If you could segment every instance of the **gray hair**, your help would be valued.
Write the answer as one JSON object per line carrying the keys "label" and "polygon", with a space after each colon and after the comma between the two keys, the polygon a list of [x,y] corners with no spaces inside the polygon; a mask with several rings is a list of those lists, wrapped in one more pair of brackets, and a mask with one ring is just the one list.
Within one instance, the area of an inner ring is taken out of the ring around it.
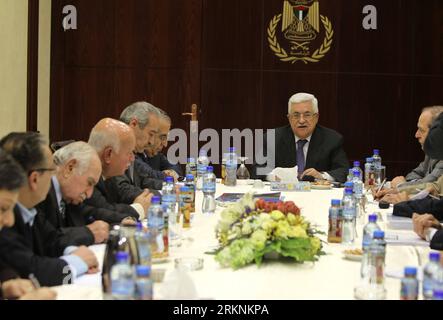
{"label": "gray hair", "polygon": [[429,124],[429,128],[431,128],[433,123],[436,119],[443,111],[443,106],[430,106],[422,109],[422,113],[426,112],[430,112],[431,116],[431,120]]}
{"label": "gray hair", "polygon": [[318,107],[318,102],[317,98],[313,95],[308,93],[297,93],[290,98],[288,104],[288,113],[292,112],[291,111],[291,105],[296,103],[307,102],[311,102],[312,104],[314,114],[319,112]]}
{"label": "gray hair", "polygon": [[153,114],[159,117],[161,113],[158,108],[147,102],[136,102],[127,107],[123,111],[120,116],[120,121],[121,121],[129,125],[130,121],[134,118],[138,120],[139,125],[140,129],[144,129],[149,123],[149,115]]}
{"label": "gray hair", "polygon": [[65,164],[74,159],[77,160],[78,164],[76,168],[76,172],[81,175],[89,168],[92,160],[95,156],[99,160],[96,150],[92,146],[87,143],[82,141],[78,141],[69,144],[58,150],[54,154],[54,161],[57,166],[61,166]]}
{"label": "gray hair", "polygon": [[172,124],[172,121],[170,117],[164,110],[160,109],[159,110],[160,114],[160,118],[165,120],[170,124]]}
{"label": "gray hair", "polygon": [[102,130],[104,129],[94,127],[91,131],[88,142],[89,145],[94,148],[97,153],[101,153],[105,148],[110,147],[117,153],[119,152],[120,148],[120,139],[116,131],[110,130]]}

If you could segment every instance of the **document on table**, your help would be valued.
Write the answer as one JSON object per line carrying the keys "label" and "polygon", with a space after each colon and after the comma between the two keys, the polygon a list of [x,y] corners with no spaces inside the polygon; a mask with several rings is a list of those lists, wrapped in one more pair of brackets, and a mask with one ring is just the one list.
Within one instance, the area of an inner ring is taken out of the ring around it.
{"label": "document on table", "polygon": [[401,245],[422,246],[429,246],[428,242],[422,239],[416,234],[412,231],[408,232],[386,232],[385,237],[387,244],[392,245]]}
{"label": "document on table", "polygon": [[412,220],[411,218],[394,216],[393,217],[392,213],[387,215],[388,226],[390,229],[401,230],[413,230],[413,225]]}

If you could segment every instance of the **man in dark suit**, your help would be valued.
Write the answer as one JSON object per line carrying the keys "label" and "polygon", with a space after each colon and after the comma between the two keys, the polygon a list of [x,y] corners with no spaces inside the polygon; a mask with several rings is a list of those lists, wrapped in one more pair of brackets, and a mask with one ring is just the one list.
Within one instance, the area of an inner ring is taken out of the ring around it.
{"label": "man in dark suit", "polygon": [[288,105],[288,115],[289,125],[275,129],[275,142],[274,146],[275,154],[269,153],[270,147],[269,142],[267,142],[268,158],[273,157],[275,161],[275,167],[287,168],[298,167],[298,178],[301,179],[305,176],[311,176],[317,179],[341,182],[345,182],[349,168],[349,163],[343,147],[343,137],[335,131],[318,125],[319,113],[317,100],[313,95],[305,93],[298,93],[290,98]]}
{"label": "man in dark suit", "polygon": [[[441,208],[443,207],[443,200],[436,202],[434,207],[441,209],[439,211],[434,213],[434,215],[430,214],[421,214],[413,213],[413,219],[414,231],[421,237],[430,242],[430,247],[435,250],[443,250],[443,229],[441,224],[435,216],[441,218],[442,214]],[[431,157],[436,159],[443,160],[443,114],[440,114],[429,132],[424,145],[424,151]]]}
{"label": "man in dark suit", "polygon": [[62,232],[54,228],[38,211],[35,206],[45,198],[49,189],[52,175],[55,170],[52,154],[45,139],[39,133],[12,133],[3,138],[0,142],[0,147],[14,158],[22,167],[27,174],[27,183],[20,188],[17,205],[14,210],[15,223],[13,227],[3,229],[0,238],[0,260],[15,270],[21,277],[26,278],[31,274],[35,275],[41,284],[49,286],[72,282],[72,278],[87,272],[94,273],[98,271],[98,263],[94,253],[84,246],[77,247],[78,243],[72,243],[70,238],[65,236]]}
{"label": "man in dark suit", "polygon": [[149,190],[143,190],[130,204],[126,204],[117,199],[118,193],[112,192],[106,182],[110,179],[117,176],[122,176],[134,160],[134,150],[136,147],[136,139],[133,131],[127,124],[114,119],[106,118],[99,121],[91,131],[88,143],[97,151],[102,165],[102,176],[99,180],[90,199],[85,200],[81,209],[84,214],[91,217],[96,220],[101,220],[111,223],[132,223],[138,219],[144,219],[152,197]]}
{"label": "man in dark suit", "polygon": [[102,243],[107,239],[109,231],[109,224],[103,221],[98,220],[88,224],[87,218],[79,205],[86,199],[91,197],[95,186],[101,175],[101,162],[96,152],[91,146],[84,142],[78,141],[69,144],[57,150],[54,154],[54,161],[57,167],[56,173],[52,178],[50,190],[46,198],[43,202],[39,203],[37,207],[48,221],[57,229],[61,229],[64,233],[75,241],[87,245],[91,245],[95,243]]}

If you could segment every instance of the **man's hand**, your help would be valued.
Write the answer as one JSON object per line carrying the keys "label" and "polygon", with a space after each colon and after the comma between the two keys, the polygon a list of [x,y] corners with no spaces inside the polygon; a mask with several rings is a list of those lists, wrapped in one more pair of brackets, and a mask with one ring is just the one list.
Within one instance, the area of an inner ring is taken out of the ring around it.
{"label": "man's hand", "polygon": [[32,291],[20,297],[20,300],[53,300],[56,298],[57,294],[56,292],[48,288],[43,287],[45,288],[40,288]]}
{"label": "man's hand", "polygon": [[135,218],[131,217],[127,217],[122,220],[121,219],[121,224],[124,225],[132,226],[133,225],[135,226],[137,224],[137,220],[136,222]]}
{"label": "man's hand", "polygon": [[167,170],[163,170],[163,173],[168,176],[170,176],[174,178],[174,182],[177,182],[179,177],[179,176],[174,170],[168,169]]}
{"label": "man's hand", "polygon": [[420,215],[416,213],[414,213],[412,219],[413,217],[413,224],[414,232],[418,235],[423,239],[426,239],[426,233],[428,228],[435,228],[440,229],[441,227],[440,223],[433,215],[429,214],[424,214]]}
{"label": "man's hand", "polygon": [[149,190],[144,190],[136,199],[135,197],[134,203],[139,203],[143,208],[145,212],[146,212],[149,207],[150,207],[151,201],[153,194],[150,193]]}
{"label": "man's hand", "polygon": [[72,254],[77,256],[81,258],[87,265],[90,270],[98,269],[99,266],[98,261],[94,253],[89,249],[85,246],[80,246],[79,248],[75,250]]}
{"label": "man's hand", "polygon": [[430,194],[435,196],[439,196],[439,193],[437,189],[432,185],[428,185],[425,190]]}
{"label": "man's hand", "polygon": [[395,194],[399,192],[395,189],[390,188],[379,190],[381,191],[376,192],[378,188],[374,187],[372,189],[373,196],[375,201],[376,199],[377,201],[385,197],[386,195],[391,194]]}
{"label": "man's hand", "polygon": [[395,204],[409,200],[409,197],[407,193],[406,192],[402,192],[400,193],[389,193],[384,196],[381,200],[387,202],[391,204]]}
{"label": "man's hand", "polygon": [[26,279],[13,279],[2,283],[1,288],[3,295],[5,298],[10,299],[18,298],[24,295],[29,292],[33,291],[34,287],[31,281]]}
{"label": "man's hand", "polygon": [[109,224],[103,221],[99,220],[93,223],[86,226],[91,231],[94,236],[95,242],[95,244],[99,244],[104,242],[108,239],[109,233]]}
{"label": "man's hand", "polygon": [[312,176],[318,179],[323,179],[323,177],[321,173],[316,170],[312,168],[308,168],[310,169],[306,169],[301,176],[302,179],[304,175]]}
{"label": "man's hand", "polygon": [[404,176],[398,176],[393,179],[392,178],[391,184],[391,188],[397,188],[397,187],[399,184],[407,182]]}

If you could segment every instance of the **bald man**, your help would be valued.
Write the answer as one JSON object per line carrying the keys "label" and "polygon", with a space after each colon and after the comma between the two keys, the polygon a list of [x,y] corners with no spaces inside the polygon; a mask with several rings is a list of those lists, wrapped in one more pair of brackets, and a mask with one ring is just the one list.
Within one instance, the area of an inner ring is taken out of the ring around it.
{"label": "bald man", "polygon": [[84,210],[92,219],[105,221],[109,223],[128,223],[132,220],[143,219],[148,208],[149,208],[152,195],[149,191],[145,191],[138,196],[131,205],[119,203],[116,200],[109,192],[106,187],[104,181],[115,176],[121,176],[129,167],[134,158],[134,152],[136,145],[136,140],[133,130],[126,124],[117,120],[109,118],[106,118],[99,121],[91,131],[88,143],[97,151],[102,165],[102,175],[94,189],[92,197],[84,202],[89,210]]}

